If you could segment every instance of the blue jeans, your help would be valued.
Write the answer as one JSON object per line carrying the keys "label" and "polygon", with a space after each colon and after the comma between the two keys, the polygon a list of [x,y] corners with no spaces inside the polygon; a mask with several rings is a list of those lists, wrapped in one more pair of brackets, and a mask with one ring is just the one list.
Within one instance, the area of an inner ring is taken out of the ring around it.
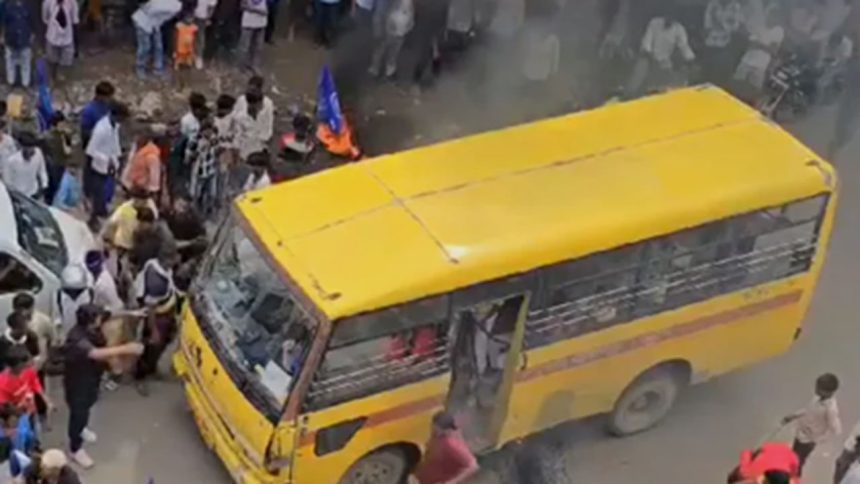
{"label": "blue jeans", "polygon": [[156,74],[160,74],[164,72],[164,52],[161,31],[156,29],[149,33],[135,26],[137,40],[136,69],[138,76],[145,76],[149,62],[150,54],[153,58],[153,69]]}
{"label": "blue jeans", "polygon": [[31,70],[32,50],[28,47],[20,49],[13,49],[6,46],[5,51],[6,70],[7,82],[10,85],[15,85],[16,75],[19,68],[21,73],[21,84],[24,88],[29,86],[31,77]]}

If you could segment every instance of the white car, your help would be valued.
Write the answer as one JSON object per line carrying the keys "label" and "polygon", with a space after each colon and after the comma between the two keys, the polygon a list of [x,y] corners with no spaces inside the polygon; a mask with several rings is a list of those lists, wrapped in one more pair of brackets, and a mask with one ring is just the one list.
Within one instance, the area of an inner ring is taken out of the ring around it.
{"label": "white car", "polygon": [[24,291],[30,292],[36,298],[36,309],[55,319],[56,294],[59,289],[61,272],[68,263],[77,261],[82,263],[86,252],[97,247],[94,237],[87,225],[62,211],[45,205],[7,187],[0,181],[0,328],[5,328],[7,315],[12,311],[12,300],[17,293]]}

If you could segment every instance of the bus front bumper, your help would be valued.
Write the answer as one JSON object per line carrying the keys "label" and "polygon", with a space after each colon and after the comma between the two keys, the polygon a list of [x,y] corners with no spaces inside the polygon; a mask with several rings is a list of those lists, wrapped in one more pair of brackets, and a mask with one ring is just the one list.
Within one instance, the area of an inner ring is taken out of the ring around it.
{"label": "bus front bumper", "polygon": [[250,461],[238,447],[228,430],[210,404],[200,388],[196,377],[191,370],[182,350],[174,352],[173,365],[178,375],[182,378],[188,404],[202,438],[206,445],[215,452],[233,479],[238,484],[284,484],[283,480],[277,481],[277,477],[270,474]]}

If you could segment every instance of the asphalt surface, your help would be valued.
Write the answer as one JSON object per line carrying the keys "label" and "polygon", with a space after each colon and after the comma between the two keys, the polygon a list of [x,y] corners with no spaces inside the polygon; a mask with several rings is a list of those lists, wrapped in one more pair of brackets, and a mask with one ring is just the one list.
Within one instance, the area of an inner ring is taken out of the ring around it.
{"label": "asphalt surface", "polygon": [[[690,389],[666,422],[646,433],[621,440],[604,436],[600,419],[562,426],[540,437],[553,445],[553,454],[561,458],[571,482],[589,484],[637,483],[642,484],[725,482],[725,476],[744,447],[753,446],[773,430],[781,416],[805,404],[811,396],[813,378],[829,370],[840,375],[843,385],[837,396],[847,432],[860,417],[860,381],[853,379],[858,363],[857,345],[860,340],[860,298],[857,290],[860,259],[853,250],[860,245],[860,196],[854,188],[860,180],[860,169],[854,159],[860,154],[859,138],[835,161],[840,169],[842,190],[838,218],[826,266],[812,309],[806,320],[804,334],[794,349],[781,357]],[[98,432],[101,439],[89,448],[98,465],[81,474],[87,484],[148,483],[151,478],[155,484],[176,484],[191,482],[218,484],[230,482],[220,463],[200,441],[178,382],[158,382],[148,398],[141,398],[129,387],[105,396],[96,409],[92,428]],[[833,112],[826,109],[790,128],[813,149],[825,147],[832,132]],[[804,483],[828,483],[833,461],[843,440],[839,439],[816,450],[808,464]],[[65,420],[62,409],[54,418],[56,428],[46,436],[48,443],[62,443]],[[782,431],[777,437],[791,439],[790,431]]]}

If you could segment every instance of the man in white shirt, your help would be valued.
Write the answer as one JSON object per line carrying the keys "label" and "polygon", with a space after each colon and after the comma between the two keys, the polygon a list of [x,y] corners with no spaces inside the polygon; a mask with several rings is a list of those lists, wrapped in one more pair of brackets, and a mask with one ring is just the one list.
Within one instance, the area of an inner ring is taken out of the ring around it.
{"label": "man in white shirt", "polygon": [[161,29],[162,25],[180,12],[182,5],[178,0],[149,0],[137,9],[132,16],[135,27],[137,41],[136,70],[138,77],[142,78],[146,76],[150,55],[153,59],[153,68],[156,75],[164,75],[164,50]]}
{"label": "man in white shirt", "polygon": [[271,100],[262,94],[263,80],[256,76],[250,80],[246,94],[238,98],[234,110],[236,134],[235,139],[235,144],[241,160],[247,160],[250,154],[261,151],[267,151],[273,134],[274,112],[274,106]]}
{"label": "man in white shirt", "polygon": [[79,22],[79,14],[77,1],[71,0],[44,0],[42,7],[42,19],[46,26],[46,58],[52,66],[55,76],[60,66],[68,68],[73,64],[75,50],[74,41],[74,31]]}
{"label": "man in white shirt", "polygon": [[742,58],[734,74],[734,80],[741,82],[746,82],[758,91],[762,89],[768,70],[773,58],[778,52],[785,35],[783,27],[777,24],[774,13],[770,12],[766,17],[764,26],[759,30],[750,34],[750,46]]}
{"label": "man in white shirt", "polygon": [[108,213],[108,199],[107,186],[110,179],[114,177],[119,167],[119,160],[122,153],[119,133],[121,124],[128,116],[128,109],[123,103],[112,103],[109,114],[101,118],[96,124],[86,148],[86,155],[91,158],[91,183],[86,194],[90,201],[92,208],[91,218],[95,220],[106,217]]}
{"label": "man in white shirt", "polygon": [[636,95],[654,88],[660,88],[675,82],[677,77],[673,64],[673,56],[678,52],[687,63],[695,60],[695,55],[689,45],[686,29],[679,22],[669,15],[665,15],[661,17],[654,17],[649,23],[641,44],[641,54],[626,88],[626,92],[628,96]]}
{"label": "man in white shirt", "polygon": [[200,129],[201,119],[206,118],[207,102],[205,95],[193,91],[189,96],[189,110],[180,120],[180,134],[188,140],[195,138]]}
{"label": "man in white shirt", "polygon": [[103,308],[115,313],[124,309],[125,305],[119,295],[116,283],[113,277],[104,265],[104,256],[102,252],[94,250],[85,253],[85,265],[91,278],[89,283],[93,289],[93,302]]}
{"label": "man in white shirt", "polygon": [[195,52],[196,50],[195,66],[198,70],[203,68],[204,63],[203,59],[206,54],[206,43],[207,33],[212,22],[212,19],[218,0],[198,0],[194,11],[195,23],[198,28],[195,40],[196,41]]}
{"label": "man in white shirt", "polygon": [[256,73],[259,66],[259,59],[261,44],[268,21],[268,13],[267,0],[241,0],[242,12],[241,25],[242,29],[239,44],[239,50],[244,56],[243,63],[246,68]]}
{"label": "man in white shirt", "polygon": [[3,179],[9,189],[13,189],[33,198],[39,198],[47,186],[48,180],[44,157],[41,151],[36,145],[35,135],[31,133],[24,133],[19,137],[23,148],[8,158],[3,167]]}

